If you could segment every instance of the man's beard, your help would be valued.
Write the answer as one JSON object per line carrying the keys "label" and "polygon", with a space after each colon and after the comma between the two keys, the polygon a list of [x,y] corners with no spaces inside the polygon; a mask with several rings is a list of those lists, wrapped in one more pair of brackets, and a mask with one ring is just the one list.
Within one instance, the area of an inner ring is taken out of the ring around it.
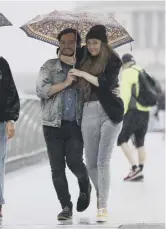
{"label": "man's beard", "polygon": [[69,57],[74,55],[74,51],[70,54],[68,54],[64,52],[62,51],[64,50],[60,51],[62,55],[66,56],[70,56]]}

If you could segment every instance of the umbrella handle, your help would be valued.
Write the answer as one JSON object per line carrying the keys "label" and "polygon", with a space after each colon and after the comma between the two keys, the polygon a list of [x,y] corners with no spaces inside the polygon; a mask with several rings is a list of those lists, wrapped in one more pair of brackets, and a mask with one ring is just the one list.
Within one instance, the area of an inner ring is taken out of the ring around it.
{"label": "umbrella handle", "polygon": [[[76,58],[76,54],[77,44],[77,29],[76,31],[76,40],[74,53],[74,57]],[[75,65],[74,63],[73,68],[75,68],[76,63]]]}

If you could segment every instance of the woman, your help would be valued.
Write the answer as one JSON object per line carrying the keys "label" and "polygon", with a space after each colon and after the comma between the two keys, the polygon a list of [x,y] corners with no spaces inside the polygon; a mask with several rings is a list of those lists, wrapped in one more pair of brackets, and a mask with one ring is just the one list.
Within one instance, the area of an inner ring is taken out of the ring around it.
{"label": "woman", "polygon": [[121,130],[124,110],[122,99],[115,95],[113,92],[118,86],[119,81],[118,76],[121,66],[121,61],[117,54],[108,46],[105,26],[99,25],[96,29],[92,28],[88,33],[86,37],[87,48],[88,50],[87,54],[80,66],[80,70],[74,69],[70,70],[70,74],[80,78],[79,82],[83,90],[85,102],[83,112],[82,125],[82,129],[87,167],[89,172],[90,177],[95,187],[97,195],[97,207],[98,211],[97,216],[97,221],[106,221],[108,217],[107,204],[109,195],[110,177],[109,173],[110,165],[110,159],[114,144]]}

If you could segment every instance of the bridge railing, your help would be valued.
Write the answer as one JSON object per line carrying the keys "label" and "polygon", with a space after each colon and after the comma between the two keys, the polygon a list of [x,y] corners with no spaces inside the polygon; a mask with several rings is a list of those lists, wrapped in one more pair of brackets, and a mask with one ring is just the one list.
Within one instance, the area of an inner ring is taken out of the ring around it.
{"label": "bridge railing", "polygon": [[8,141],[7,154],[7,158],[6,162],[8,166],[7,165],[7,170],[12,170],[21,167],[26,164],[36,162],[36,159],[41,159],[42,155],[46,154],[46,148],[42,130],[41,115],[40,107],[40,103],[39,99],[34,96],[22,96],[20,100],[21,106],[20,115],[19,119],[16,123],[16,130],[15,137],[12,139]]}
{"label": "bridge railing", "polygon": [[[16,169],[26,165],[35,163],[40,160],[46,156],[46,147],[43,134],[42,127],[41,116],[40,103],[39,99],[35,96],[30,96],[24,95],[26,96],[21,96],[20,102],[21,104],[20,117],[16,124],[16,133],[14,138],[8,141],[7,154],[7,158],[6,162],[7,166],[7,171],[12,171]],[[152,114],[150,119],[149,128],[149,132],[163,131],[165,127],[161,128],[161,125],[155,125],[156,120]]]}

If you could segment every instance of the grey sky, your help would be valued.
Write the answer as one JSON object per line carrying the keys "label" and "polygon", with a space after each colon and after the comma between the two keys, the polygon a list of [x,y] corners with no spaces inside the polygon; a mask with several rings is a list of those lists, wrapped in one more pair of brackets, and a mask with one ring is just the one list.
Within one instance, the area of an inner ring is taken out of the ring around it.
{"label": "grey sky", "polygon": [[11,66],[13,72],[38,72],[39,68],[44,62],[44,61],[48,59],[56,56],[56,48],[49,44],[29,38],[23,31],[19,29],[20,26],[31,19],[39,14],[48,13],[54,10],[70,10],[75,8],[75,2],[71,2],[43,1],[28,1],[24,2],[18,1],[10,2],[12,1],[0,1],[0,12],[4,14],[13,24],[13,27],[0,27],[0,56],[4,56],[9,62]]}
{"label": "grey sky", "polygon": [[[104,7],[106,3],[102,5],[102,10],[98,5],[99,1],[95,3],[95,8],[92,7],[94,3],[87,1],[72,1],[68,2],[62,1],[14,1],[0,1],[0,11],[15,25],[12,27],[0,27],[0,55],[6,57],[10,64],[13,72],[38,72],[40,67],[47,59],[52,58],[56,56],[56,48],[51,45],[28,37],[19,27],[26,22],[39,14],[47,13],[52,11],[56,9],[61,10],[81,9],[87,11],[94,9],[106,12],[106,9],[112,9],[112,6]],[[131,22],[131,15],[129,14],[126,15],[124,7],[116,7],[115,13],[115,18],[126,28],[128,32],[132,35]],[[133,50],[133,54],[137,56],[144,63],[148,55],[149,61],[153,62],[155,58],[155,53],[150,50],[146,50],[146,55],[142,55],[142,50]],[[116,49],[119,53],[130,52],[130,46],[129,44]],[[149,9],[149,3],[147,9],[147,2],[142,2],[141,7],[141,11]],[[151,1],[152,8],[162,5]],[[138,7],[137,3],[134,1],[129,1],[130,5],[135,5],[137,9]],[[126,8],[130,11],[132,11],[132,7]],[[141,35],[142,39],[144,37]],[[117,11],[121,10],[121,12]]]}
{"label": "grey sky", "polygon": [[[138,31],[136,37],[134,36],[132,14],[133,8],[141,12],[148,11],[154,11],[154,16],[152,19],[153,29],[149,34],[149,35],[153,42],[153,46],[156,44],[158,35],[157,35],[163,26],[161,26],[165,23],[158,19],[157,18],[157,11],[163,12],[164,3],[159,1],[149,1],[141,1],[141,5],[139,1],[127,1],[123,4],[118,1],[104,2],[99,7],[99,2],[85,1],[72,1],[68,2],[62,1],[4,1],[0,0],[0,11],[15,25],[11,27],[0,27],[0,56],[4,56],[8,61],[11,67],[17,87],[22,91],[23,91],[35,94],[35,87],[36,77],[40,67],[48,59],[56,57],[56,50],[55,46],[27,37],[27,36],[19,27],[28,21],[40,14],[48,13],[55,10],[70,10],[97,11],[106,13],[112,11],[114,15],[113,16],[117,21],[123,25],[135,40],[133,43],[133,49],[132,53],[141,65],[150,64],[153,66],[157,58],[159,63],[163,64],[165,53],[161,48],[158,53],[156,53],[157,49],[147,49],[146,46],[141,49],[135,46],[137,38],[143,45],[145,42],[145,36],[142,35],[145,28],[143,19],[144,15],[138,15],[141,20],[137,26]],[[121,55],[126,52],[131,52],[130,43],[115,50]],[[164,74],[163,72],[163,68],[154,71],[160,71],[155,74],[163,79]],[[153,74],[154,69],[153,67],[152,72]]]}

